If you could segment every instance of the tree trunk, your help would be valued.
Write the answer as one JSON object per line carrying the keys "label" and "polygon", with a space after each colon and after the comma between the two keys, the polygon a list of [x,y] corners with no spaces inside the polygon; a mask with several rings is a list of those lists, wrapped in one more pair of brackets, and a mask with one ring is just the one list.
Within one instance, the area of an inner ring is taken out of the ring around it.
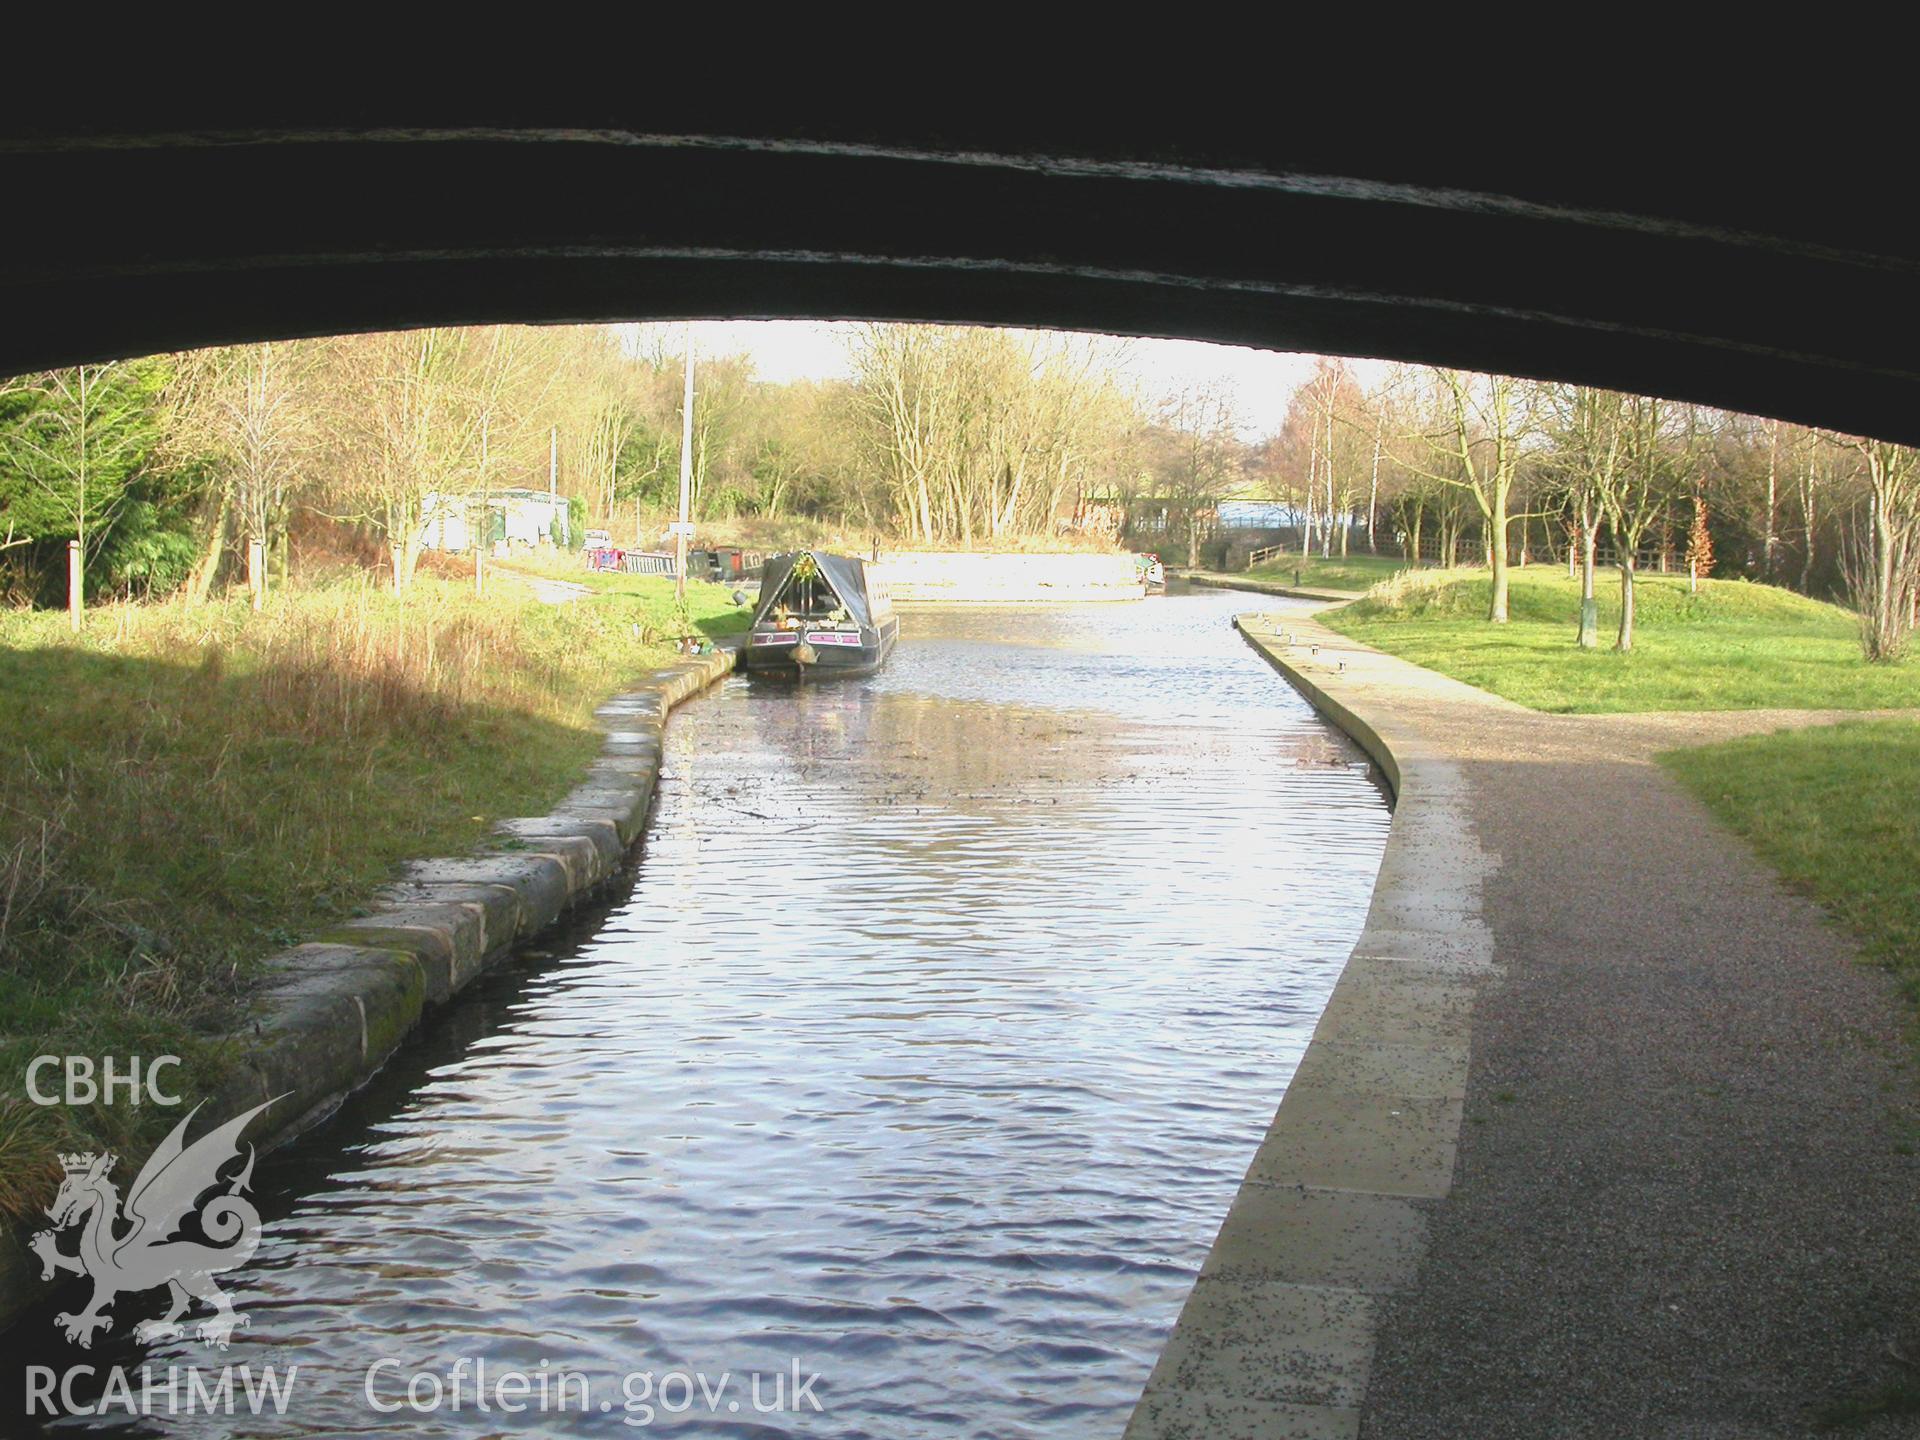
{"label": "tree trunk", "polygon": [[1874,624],[1876,643],[1874,659],[1892,658],[1898,651],[1898,624],[1900,617],[1894,593],[1894,540],[1888,505],[1875,500],[1874,508],[1874,524],[1876,583]]}
{"label": "tree trunk", "polygon": [[1503,624],[1508,621],[1508,544],[1507,527],[1503,505],[1490,528],[1490,561],[1492,580],[1488,619],[1490,623]]}
{"label": "tree trunk", "polygon": [[1810,580],[1815,561],[1817,525],[1813,445],[1809,442],[1805,467],[1801,474],[1798,487],[1803,510],[1804,550],[1799,587],[1803,593],[1810,593]]}
{"label": "tree trunk", "polygon": [[1301,556],[1303,560],[1310,558],[1313,544],[1317,478],[1317,471],[1310,471],[1305,497],[1306,500],[1301,545]]}
{"label": "tree trunk", "polygon": [[[1330,383],[1327,388],[1326,422],[1325,426],[1326,446],[1326,463],[1324,470],[1326,509],[1326,527],[1323,531],[1322,559],[1331,558],[1331,526],[1335,515],[1334,416],[1335,386]],[[1344,551],[1344,520],[1343,516],[1343,555]]]}
{"label": "tree trunk", "polygon": [[1366,527],[1369,553],[1377,555],[1378,551],[1375,526],[1379,471],[1382,452],[1384,420],[1384,409],[1376,422],[1376,434],[1371,465]]}
{"label": "tree trunk", "polygon": [[230,509],[229,498],[223,489],[217,511],[201,557],[190,573],[186,587],[186,595],[192,603],[199,604],[206,601],[225,549]]}
{"label": "tree trunk", "polygon": [[1631,651],[1633,643],[1634,605],[1634,567],[1632,549],[1628,548],[1619,563],[1621,582],[1621,618],[1615,650],[1623,653]]}
{"label": "tree trunk", "polygon": [[1772,421],[1768,423],[1769,437],[1769,455],[1763,545],[1763,580],[1772,584],[1775,571],[1775,557],[1777,545],[1776,518],[1777,492],[1777,445],[1779,422]]}
{"label": "tree trunk", "polygon": [[1597,537],[1597,523],[1585,520],[1582,525],[1581,564],[1582,593],[1578,642],[1582,649],[1597,649],[1597,602],[1595,596],[1595,580]]}

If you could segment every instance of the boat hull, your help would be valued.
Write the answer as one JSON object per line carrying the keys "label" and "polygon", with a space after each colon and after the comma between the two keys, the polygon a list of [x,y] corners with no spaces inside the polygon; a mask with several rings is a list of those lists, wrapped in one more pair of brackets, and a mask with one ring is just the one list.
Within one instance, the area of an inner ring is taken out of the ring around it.
{"label": "boat hull", "polygon": [[[757,629],[750,634],[741,654],[741,664],[748,673],[796,678],[850,678],[871,674],[884,665],[898,637],[899,621],[894,616],[875,627],[862,627],[857,636],[851,631],[780,631]],[[812,660],[801,659],[810,652]]]}

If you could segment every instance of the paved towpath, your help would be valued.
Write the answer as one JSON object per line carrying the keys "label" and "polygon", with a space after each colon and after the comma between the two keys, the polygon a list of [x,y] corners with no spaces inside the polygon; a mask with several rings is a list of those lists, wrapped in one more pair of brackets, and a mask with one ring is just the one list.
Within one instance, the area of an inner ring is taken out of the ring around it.
{"label": "paved towpath", "polygon": [[[1794,894],[1652,760],[1662,749],[1856,716],[1859,712],[1734,712],[1579,717],[1533,713],[1288,615],[1293,645],[1252,637],[1291,669],[1454,785],[1486,866],[1474,902],[1491,939],[1491,967],[1475,982],[1461,1129],[1448,1194],[1413,1201],[1427,1219],[1425,1253],[1379,1301],[1355,1410],[1366,1440],[1424,1437],[1762,1437],[1814,1434],[1821,1410],[1920,1380],[1920,1319],[1920,1100],[1903,1008],[1886,973],[1862,964],[1849,937]],[[1383,870],[1375,911],[1423,894],[1420,876]],[[1920,1413],[1871,1417],[1844,1434],[1920,1435]],[[1335,1433],[1325,1414],[1246,1434]],[[1417,797],[1422,767],[1414,767],[1401,803]]]}
{"label": "paved towpath", "polygon": [[1283,597],[1330,602],[1346,602],[1357,598],[1356,594],[1325,587],[1289,584],[1277,581],[1258,579],[1232,573],[1179,571],[1173,573],[1192,584],[1205,588],[1237,590]]}

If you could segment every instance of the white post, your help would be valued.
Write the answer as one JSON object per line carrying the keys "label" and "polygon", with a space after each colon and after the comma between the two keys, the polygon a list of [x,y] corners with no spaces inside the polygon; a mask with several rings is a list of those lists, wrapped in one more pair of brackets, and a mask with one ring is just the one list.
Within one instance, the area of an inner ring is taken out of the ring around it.
{"label": "white post", "polygon": [[557,519],[557,425],[550,429],[550,460],[549,479],[550,483],[549,528],[549,537],[551,542],[557,549],[560,544]]}
{"label": "white post", "polygon": [[682,441],[680,460],[678,517],[676,528],[676,600],[684,602],[686,585],[692,456],[694,381],[694,333],[690,322],[687,327],[684,372]]}

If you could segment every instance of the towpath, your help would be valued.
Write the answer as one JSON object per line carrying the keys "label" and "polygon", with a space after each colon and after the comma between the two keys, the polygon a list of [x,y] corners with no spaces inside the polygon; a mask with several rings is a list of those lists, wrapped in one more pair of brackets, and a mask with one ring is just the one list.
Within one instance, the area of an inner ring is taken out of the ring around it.
{"label": "towpath", "polygon": [[[1380,736],[1402,769],[1397,832],[1444,806],[1464,832],[1428,851],[1390,843],[1357,965],[1421,949],[1443,956],[1448,927],[1478,937],[1458,1094],[1457,1142],[1436,1183],[1361,1187],[1399,1192],[1346,1202],[1333,1246],[1367,1261],[1323,1293],[1355,1292],[1336,1332],[1308,1327],[1234,1381],[1233,1365],[1258,1354],[1257,1297],[1224,1329],[1191,1305],[1129,1434],[1414,1437],[1750,1437],[1813,1434],[1823,1414],[1920,1382],[1920,1117],[1907,1018],[1886,974],[1861,963],[1851,938],[1781,882],[1653,760],[1664,749],[1859,715],[1859,711],[1557,716],[1536,713],[1353,642],[1310,619],[1243,617],[1247,637],[1308,691]],[[1262,1281],[1326,1278],[1286,1272],[1298,1247],[1281,1229],[1250,1230],[1231,1219],[1220,1244]],[[1859,1417],[1849,1435],[1920,1434],[1920,1415]],[[1422,862],[1467,854],[1466,884]],[[1310,1198],[1314,1178],[1295,1169],[1276,1177]],[[1342,1019],[1370,1023],[1363,991]],[[1262,1186],[1258,1160],[1237,1210]],[[1215,1341],[1226,1367],[1199,1364]],[[1376,1047],[1390,1073],[1395,1047]]]}

